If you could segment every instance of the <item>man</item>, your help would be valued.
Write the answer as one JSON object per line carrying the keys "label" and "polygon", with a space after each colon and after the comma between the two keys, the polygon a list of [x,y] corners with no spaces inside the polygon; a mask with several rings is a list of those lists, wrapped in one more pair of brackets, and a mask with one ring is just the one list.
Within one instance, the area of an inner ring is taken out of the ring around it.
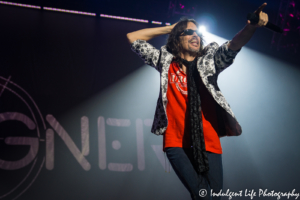
{"label": "man", "polygon": [[[231,40],[219,47],[217,43],[211,43],[204,48],[202,35],[198,31],[198,25],[195,20],[188,19],[184,19],[171,26],[143,29],[127,34],[127,38],[131,44],[132,50],[136,53],[148,64],[155,68],[161,75],[161,86],[154,119],[151,131],[157,135],[163,135],[163,151],[165,151],[170,162],[177,175],[191,195],[192,199],[221,199],[221,197],[211,197],[211,191],[218,193],[222,189],[223,185],[222,150],[219,138],[225,136],[237,136],[241,134],[242,130],[233,113],[229,105],[220,91],[217,84],[217,78],[220,72],[232,64],[235,57],[240,50],[250,39],[254,33],[257,27],[265,26],[268,21],[268,15],[261,10],[268,4],[265,3],[254,12],[259,16],[259,23],[253,26],[248,20],[246,26]],[[154,37],[158,36],[170,33],[167,45],[158,50],[146,42]]]}

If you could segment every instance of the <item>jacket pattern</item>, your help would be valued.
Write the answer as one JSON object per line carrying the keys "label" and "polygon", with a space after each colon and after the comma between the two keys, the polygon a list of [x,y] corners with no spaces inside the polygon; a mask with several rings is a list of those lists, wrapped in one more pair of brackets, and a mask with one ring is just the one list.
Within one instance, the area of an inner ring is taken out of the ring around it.
{"label": "jacket pattern", "polygon": [[[242,130],[231,109],[225,98],[218,87],[217,82],[218,75],[225,69],[233,63],[235,57],[240,50],[236,51],[231,50],[227,46],[230,41],[226,41],[223,45],[219,46],[216,42],[209,43],[204,49],[205,54],[197,59],[197,69],[204,84],[216,103],[217,109],[217,116],[220,131],[218,133],[219,137],[228,136],[236,136],[241,134]],[[168,119],[166,113],[166,109],[168,101],[167,97],[168,77],[168,73],[170,65],[174,57],[171,53],[167,51],[166,46],[162,46],[160,50],[157,49],[147,42],[143,40],[136,40],[131,44],[131,48],[139,57],[143,59],[145,63],[155,68],[160,74],[160,91],[157,103],[153,124],[151,130],[151,132],[157,135],[163,135],[168,126]]]}

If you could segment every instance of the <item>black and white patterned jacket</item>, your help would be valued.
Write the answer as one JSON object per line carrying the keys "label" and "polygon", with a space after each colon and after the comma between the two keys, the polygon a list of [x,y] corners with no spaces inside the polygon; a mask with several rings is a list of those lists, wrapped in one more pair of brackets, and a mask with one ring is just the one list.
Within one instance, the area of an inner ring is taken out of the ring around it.
{"label": "black and white patterned jacket", "polygon": [[[217,84],[217,80],[219,73],[232,64],[236,55],[239,51],[234,51],[228,48],[227,45],[230,41],[225,42],[221,47],[215,42],[208,44],[205,48],[205,52],[204,56],[198,58],[197,63],[197,68],[201,78],[207,89],[214,99],[217,104],[217,113],[219,129],[218,133],[219,137],[228,136],[236,136],[241,134],[242,130],[225,98],[221,92]],[[168,101],[167,97],[168,77],[168,73],[170,65],[174,57],[171,53],[167,51],[166,46],[162,46],[160,51],[144,40],[136,40],[131,45],[131,49],[143,59],[145,63],[155,68],[160,74],[161,80],[160,86],[160,91],[151,132],[157,135],[163,135],[166,129],[167,129],[168,121],[166,113],[166,109]]]}

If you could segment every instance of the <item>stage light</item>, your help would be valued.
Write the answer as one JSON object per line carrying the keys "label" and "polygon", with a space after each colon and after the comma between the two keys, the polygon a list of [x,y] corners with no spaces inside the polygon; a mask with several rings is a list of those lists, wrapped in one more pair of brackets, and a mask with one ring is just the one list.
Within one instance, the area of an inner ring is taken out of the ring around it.
{"label": "stage light", "polygon": [[167,23],[166,21],[165,25],[170,26],[171,24],[172,23]]}
{"label": "stage light", "polygon": [[204,34],[206,33],[206,27],[204,26],[200,26],[199,29],[200,32]]}
{"label": "stage light", "polygon": [[154,21],[150,22],[153,24],[157,24],[161,25],[162,23],[163,22]]}
{"label": "stage light", "polygon": [[42,7],[33,5],[25,4],[17,3],[4,1],[0,1],[0,4],[9,5],[17,6],[22,7],[31,8],[38,9],[42,9],[40,8]]}
{"label": "stage light", "polygon": [[148,20],[140,19],[131,18],[118,16],[108,15],[104,14],[100,14],[100,17],[102,17],[116,19],[123,20],[132,21],[146,23],[148,23]]}
{"label": "stage light", "polygon": [[48,10],[52,11],[63,12],[68,13],[79,14],[83,15],[96,16],[96,13],[85,12],[72,10],[61,9],[57,8],[47,7],[43,7],[44,10]]}

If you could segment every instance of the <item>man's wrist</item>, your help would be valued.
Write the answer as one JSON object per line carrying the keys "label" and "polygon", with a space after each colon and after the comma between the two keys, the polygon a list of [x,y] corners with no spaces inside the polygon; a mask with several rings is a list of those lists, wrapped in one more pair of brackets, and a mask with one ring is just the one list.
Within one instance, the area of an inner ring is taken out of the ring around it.
{"label": "man's wrist", "polygon": [[166,26],[164,27],[165,29],[166,34],[170,34],[173,28],[172,26]]}
{"label": "man's wrist", "polygon": [[257,24],[252,24],[248,23],[246,26],[246,27],[249,31],[251,29],[252,30],[256,30],[258,28]]}

